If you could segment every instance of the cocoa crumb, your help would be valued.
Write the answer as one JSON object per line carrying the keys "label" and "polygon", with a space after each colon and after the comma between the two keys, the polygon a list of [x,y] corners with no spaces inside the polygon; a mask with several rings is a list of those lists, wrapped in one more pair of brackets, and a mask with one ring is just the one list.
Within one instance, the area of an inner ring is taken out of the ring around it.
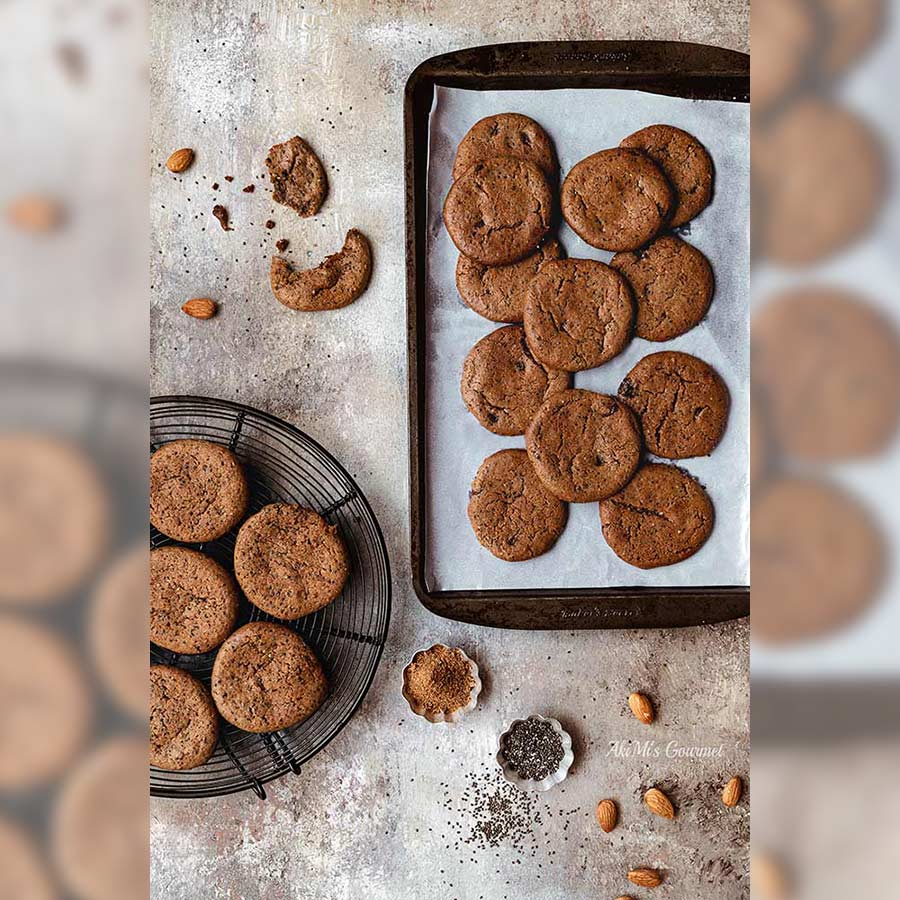
{"label": "cocoa crumb", "polygon": [[452,712],[460,709],[468,704],[475,683],[469,662],[459,649],[436,645],[427,650],[417,653],[405,673],[405,683],[409,695],[428,712]]}
{"label": "cocoa crumb", "polygon": [[255,185],[251,183],[251,184],[246,185],[243,189],[244,194],[245,193],[253,193],[255,189]]}
{"label": "cocoa crumb", "polygon": [[224,175],[224,180],[230,183],[234,181],[234,177],[230,175],[226,175],[225,177]]}
{"label": "cocoa crumb", "polygon": [[265,222],[265,227],[270,230],[276,227],[276,222],[270,219]]}
{"label": "cocoa crumb", "polygon": [[284,252],[289,245],[289,240],[283,238],[276,241],[276,247],[279,252]]}
{"label": "cocoa crumb", "polygon": [[212,185],[212,190],[217,190],[219,189],[219,185],[218,182],[214,182]]}
{"label": "cocoa crumb", "polygon": [[229,215],[224,206],[218,204],[213,207],[212,214],[219,222],[224,231],[234,230],[229,226]]}

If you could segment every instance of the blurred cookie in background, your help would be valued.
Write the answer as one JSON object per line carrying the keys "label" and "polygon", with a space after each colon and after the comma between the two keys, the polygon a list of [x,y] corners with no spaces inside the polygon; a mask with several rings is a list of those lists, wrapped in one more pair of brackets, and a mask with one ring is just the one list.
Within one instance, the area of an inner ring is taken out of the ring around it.
{"label": "blurred cookie in background", "polygon": [[819,67],[823,73],[831,77],[843,75],[872,48],[885,26],[886,13],[884,0],[816,0],[816,5],[825,21],[825,42],[820,57]]}

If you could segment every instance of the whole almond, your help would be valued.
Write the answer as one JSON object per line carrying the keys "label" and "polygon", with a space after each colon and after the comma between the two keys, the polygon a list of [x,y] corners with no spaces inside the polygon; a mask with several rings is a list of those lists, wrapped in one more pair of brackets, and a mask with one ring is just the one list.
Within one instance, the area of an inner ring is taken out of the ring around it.
{"label": "whole almond", "polygon": [[743,791],[743,786],[742,781],[739,776],[734,776],[728,782],[722,792],[722,801],[726,807],[735,807],[740,801]]}
{"label": "whole almond", "polygon": [[630,693],[628,700],[628,704],[635,717],[641,722],[648,725],[652,723],[654,719],[654,712],[652,704],[648,697],[641,693]]}
{"label": "whole almond", "polygon": [[629,871],[627,876],[629,881],[638,886],[648,888],[654,888],[659,886],[662,882],[660,874],[655,870],[647,868],[640,868]]}
{"label": "whole almond", "polygon": [[37,233],[51,232],[61,224],[63,217],[62,207],[58,202],[48,197],[39,195],[23,195],[13,200],[7,208],[7,216],[12,225],[22,230]]}
{"label": "whole almond", "polygon": [[618,900],[633,900],[632,896],[624,895],[617,898],[615,899]]}
{"label": "whole almond", "polygon": [[788,879],[782,864],[767,853],[756,852],[751,855],[750,864],[751,882],[755,896],[758,890],[761,900],[785,900],[788,894]]}
{"label": "whole almond", "polygon": [[189,148],[183,148],[175,151],[170,155],[166,163],[166,168],[171,172],[175,174],[180,174],[190,167],[194,159],[194,151]]}
{"label": "whole almond", "polygon": [[649,810],[656,815],[668,819],[674,819],[675,815],[675,811],[673,805],[667,796],[660,790],[656,788],[651,788],[644,794],[644,801]]}
{"label": "whole almond", "polygon": [[605,833],[609,833],[616,827],[618,815],[616,805],[613,800],[607,799],[599,801],[596,811],[596,816],[599,826]]}
{"label": "whole almond", "polygon": [[217,304],[212,300],[208,298],[193,298],[184,303],[181,308],[184,313],[198,319],[209,319],[213,317],[217,310]]}

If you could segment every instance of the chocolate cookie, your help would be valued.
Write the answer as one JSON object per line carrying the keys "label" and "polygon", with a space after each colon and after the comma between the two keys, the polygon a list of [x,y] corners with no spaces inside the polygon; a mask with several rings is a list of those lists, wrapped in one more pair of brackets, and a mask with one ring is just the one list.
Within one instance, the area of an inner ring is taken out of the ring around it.
{"label": "chocolate cookie", "polygon": [[350,564],[346,548],[336,526],[330,525],[317,513],[298,505],[274,503],[265,507],[246,521],[239,530],[234,553],[234,568],[236,577],[247,598],[259,608],[278,618],[292,620],[312,613],[328,605],[340,595],[348,576]]}
{"label": "chocolate cookie", "polygon": [[503,266],[490,267],[471,259],[463,254],[459,255],[456,270],[456,281],[458,290],[465,303],[476,312],[491,321],[517,323],[523,320],[526,288],[545,262],[561,258],[561,246],[554,240],[548,240],[533,253],[518,262]]}
{"label": "chocolate cookie", "polygon": [[662,171],[643,153],[637,150],[618,148],[598,152],[578,162],[566,177],[562,187],[561,200],[562,213],[566,221],[580,237],[593,247],[614,251],[635,250],[654,237],[667,220],[674,201],[672,189]]}
{"label": "chocolate cookie", "polygon": [[725,431],[730,405],[730,395],[724,382],[713,368],[695,356],[675,351],[664,351],[647,355],[633,367],[620,385],[619,396],[635,413],[640,420],[646,447],[653,454],[670,460],[709,455],[717,445]]}
{"label": "chocolate cookie", "polygon": [[0,821],[0,858],[3,862],[0,872],[0,896],[12,900],[53,900],[58,896],[55,887],[51,882],[44,854],[39,853],[29,833],[15,820],[7,820],[5,816]]}
{"label": "chocolate cookie", "polygon": [[503,449],[486,458],[479,468],[469,492],[468,517],[478,541],[495,556],[505,561],[522,561],[534,558],[548,551],[564,530],[567,518],[567,506],[545,487],[535,472],[526,452],[520,449]]}
{"label": "chocolate cookie", "polygon": [[150,552],[150,640],[160,646],[177,653],[191,654],[204,653],[220,645],[234,629],[238,614],[239,596],[237,585],[229,572],[208,556],[185,547],[168,546]]}
{"label": "chocolate cookie", "polygon": [[294,270],[286,260],[279,257],[272,257],[270,271],[270,283],[275,298],[284,305],[292,309],[306,311],[319,311],[343,308],[356,300],[365,290],[370,280],[372,264],[371,247],[364,235],[356,229],[350,229],[340,252],[329,256],[318,266],[308,270]]}
{"label": "chocolate cookie", "polygon": [[825,15],[827,23],[825,48],[818,61],[825,73],[831,76],[841,75],[862,59],[879,37],[884,34],[887,15],[887,5],[884,0],[818,0],[817,5]]}
{"label": "chocolate cookie", "polygon": [[697,216],[709,203],[712,197],[714,168],[712,160],[705,148],[695,137],[683,130],[669,125],[658,124],[641,129],[622,140],[619,146],[644,151],[664,173],[674,191],[675,203],[669,218],[670,226],[680,226]]}
{"label": "chocolate cookie", "polygon": [[310,146],[298,135],[285,142],[271,147],[265,162],[273,185],[273,200],[294,209],[301,217],[309,217],[317,213],[326,195],[328,185],[324,167]]}
{"label": "chocolate cookie", "polygon": [[813,5],[805,0],[755,0],[750,9],[750,29],[753,36],[754,70],[751,103],[755,127],[757,115],[770,111],[799,85],[811,60],[821,52],[819,31]]}
{"label": "chocolate cookie", "polygon": [[152,454],[150,462],[150,522],[162,533],[175,540],[191,543],[217,539],[235,527],[246,514],[249,498],[249,491],[245,475],[238,459],[226,446],[201,440],[187,439],[170,442]]}
{"label": "chocolate cookie", "polygon": [[815,462],[831,462],[868,457],[886,449],[895,436],[900,418],[900,337],[890,320],[862,298],[846,290],[809,284],[777,295],[753,318],[752,374],[755,385],[761,390],[774,443],[795,458]]}
{"label": "chocolate cookie", "polygon": [[524,434],[526,427],[547,397],[570,386],[568,373],[547,368],[535,360],[530,351],[521,325],[510,325],[498,329],[480,340],[471,350],[463,365],[461,389],[463,399],[468,409],[486,429],[497,434],[506,435]]}
{"label": "chocolate cookie", "polygon": [[631,289],[621,274],[599,261],[583,259],[567,259],[547,262],[529,286],[526,297],[524,322],[528,343],[534,356],[545,365],[567,371],[579,371],[601,365],[620,353],[631,338],[634,309]]}
{"label": "chocolate cookie", "polygon": [[631,478],[640,461],[641,443],[639,425],[630,409],[613,397],[585,390],[571,389],[554,395],[544,403],[526,432],[527,451],[536,472],[548,489],[560,499],[576,502],[596,501],[619,491]]}
{"label": "chocolate cookie", "polygon": [[772,482],[760,492],[754,491],[751,520],[751,548],[753,572],[753,633],[767,642],[778,643],[803,640],[825,634],[857,619],[870,606],[883,578],[886,560],[884,540],[870,514],[853,496],[829,484],[800,478],[785,478]]}
{"label": "chocolate cookie", "polygon": [[634,293],[636,304],[635,332],[638,337],[652,341],[666,341],[685,333],[699,323],[707,313],[713,295],[714,281],[711,267],[705,256],[696,248],[674,236],[666,235],[653,240],[650,244],[638,251],[617,253],[609,264],[626,278]]}
{"label": "chocolate cookie", "polygon": [[497,157],[473,164],[453,184],[446,198],[443,210],[444,223],[454,243],[461,252],[484,265],[493,266],[509,264],[528,256],[540,243],[550,226],[552,198],[546,177],[535,163],[511,157]]}
{"label": "chocolate cookie", "polygon": [[273,732],[298,724],[313,714],[325,699],[328,689],[327,679],[315,654],[298,635],[285,626],[267,622],[253,622],[242,627],[227,639],[217,654],[212,673],[212,696],[221,715],[232,724],[246,731],[257,733]]}
{"label": "chocolate cookie", "polygon": [[674,564],[694,555],[705,543],[713,529],[714,508],[705,490],[693,477],[675,466],[653,463],[642,466],[624,489],[599,503],[603,534],[610,548],[624,561],[639,568],[646,569]]}
{"label": "chocolate cookie", "polygon": [[169,770],[185,770],[201,765],[209,759],[213,753],[218,739],[218,715],[209,693],[201,683],[186,671],[169,665],[155,665],[150,667],[150,753],[150,765]]}
{"label": "chocolate cookie", "polygon": [[459,144],[453,169],[453,178],[457,179],[475,163],[497,156],[507,156],[532,161],[550,178],[555,174],[556,160],[551,141],[541,126],[531,118],[517,113],[503,113],[485,117],[472,126]]}

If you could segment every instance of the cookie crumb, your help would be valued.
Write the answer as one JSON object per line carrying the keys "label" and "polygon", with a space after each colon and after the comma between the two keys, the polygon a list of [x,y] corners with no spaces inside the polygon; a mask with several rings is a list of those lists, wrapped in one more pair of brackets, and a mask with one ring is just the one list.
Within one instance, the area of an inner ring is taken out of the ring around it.
{"label": "cookie crumb", "polygon": [[251,183],[247,185],[243,188],[243,192],[246,193],[253,193],[255,190],[255,185]]}
{"label": "cookie crumb", "polygon": [[225,181],[230,183],[234,181],[234,176],[228,175],[224,176]]}
{"label": "cookie crumb", "polygon": [[289,240],[283,238],[276,241],[276,247],[279,252],[284,252],[289,245]]}
{"label": "cookie crumb", "polygon": [[265,222],[265,227],[270,230],[276,227],[276,222],[270,219]]}
{"label": "cookie crumb", "polygon": [[228,212],[224,206],[218,204],[213,207],[212,214],[219,222],[223,231],[229,231],[233,230],[229,224],[229,216]]}
{"label": "cookie crumb", "polygon": [[219,184],[218,182],[214,182],[212,185],[212,190],[218,190],[219,188]]}

